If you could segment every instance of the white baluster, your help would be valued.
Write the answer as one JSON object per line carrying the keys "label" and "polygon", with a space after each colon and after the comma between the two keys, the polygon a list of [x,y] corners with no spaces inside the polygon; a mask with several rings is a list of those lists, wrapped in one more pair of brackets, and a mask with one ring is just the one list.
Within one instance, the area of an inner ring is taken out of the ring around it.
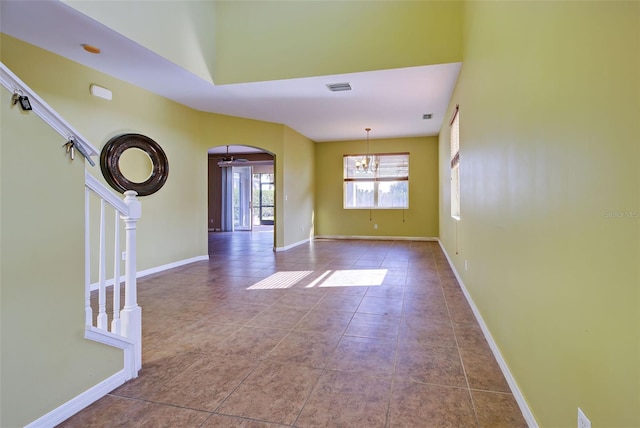
{"label": "white baluster", "polygon": [[119,231],[120,219],[119,213],[116,209],[115,214],[114,227],[115,231],[114,240],[114,274],[113,297],[113,317],[111,325],[111,332],[120,335],[121,333],[120,310],[120,255],[119,257],[120,249],[120,240]]}
{"label": "white baluster", "polygon": [[137,193],[134,191],[126,191],[124,201],[127,205],[129,210],[128,215],[121,217],[125,224],[126,242],[125,279],[125,306],[121,312],[122,326],[122,335],[131,339],[136,343],[135,348],[135,367],[136,373],[141,367],[141,354],[142,312],[137,303],[136,260],[136,222],[141,216],[141,205],[136,197]]}
{"label": "white baluster", "polygon": [[[136,192],[126,191],[124,200],[120,199],[90,174],[85,172],[86,199],[85,204],[85,237],[86,253],[85,266],[86,310],[87,326],[93,328],[91,300],[91,273],[90,250],[91,244],[89,223],[92,192],[101,199],[100,218],[100,227],[98,287],[98,313],[97,328],[108,331],[109,325],[106,310],[106,272],[105,203],[116,209],[116,216],[114,248],[114,289],[113,318],[110,332],[128,339],[125,348],[125,367],[128,379],[137,377],[142,365],[142,310],[137,303],[137,288],[136,277],[137,273],[136,258],[136,224],[141,215],[141,205],[136,196]],[[120,228],[118,216],[125,224],[125,248],[123,253],[125,257],[125,302],[123,308],[120,303],[121,293]]]}
{"label": "white baluster", "polygon": [[106,247],[105,230],[105,203],[104,199],[101,199],[100,210],[100,221],[99,244],[99,279],[98,300],[99,310],[97,320],[97,327],[104,330],[108,330],[108,317],[106,311],[106,252],[105,245]]}
{"label": "white baluster", "polygon": [[91,191],[85,187],[85,261],[85,323],[88,327],[93,325],[91,304],[90,269],[91,264],[90,255],[90,199]]}

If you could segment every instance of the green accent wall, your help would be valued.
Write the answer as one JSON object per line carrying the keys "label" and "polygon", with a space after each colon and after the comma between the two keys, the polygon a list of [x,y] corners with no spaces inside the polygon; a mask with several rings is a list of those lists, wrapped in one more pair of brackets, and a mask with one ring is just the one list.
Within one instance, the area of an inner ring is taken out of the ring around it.
{"label": "green accent wall", "polygon": [[[64,0],[65,3],[208,81],[223,84],[274,80],[457,62],[461,60],[462,44],[461,19],[462,3],[457,1],[206,1],[146,1],[128,2],[123,13],[123,3],[118,1],[90,1]],[[152,19],[154,25],[144,25]]]}
{"label": "green accent wall", "polygon": [[440,135],[440,237],[494,338],[540,427],[576,427],[577,407],[581,407],[595,427],[640,427],[640,2],[468,2],[464,12],[463,66],[448,112],[460,104],[461,221],[450,218],[449,128],[445,122]]}
{"label": "green accent wall", "polygon": [[72,163],[62,147],[66,141],[33,113],[22,112],[17,106],[11,108],[11,93],[0,87],[0,202],[0,423],[2,427],[24,426],[124,368],[122,351],[84,339],[84,164],[79,155]]}
{"label": "green accent wall", "polygon": [[282,173],[282,185],[281,195],[275,195],[280,201],[281,210],[276,213],[277,218],[280,217],[287,226],[284,231],[284,241],[290,245],[314,238],[314,194],[315,182],[314,157],[315,143],[290,128],[284,127],[284,165]]}
{"label": "green accent wall", "polygon": [[[343,209],[343,156],[347,154],[357,154],[366,153],[366,140],[317,143],[315,153],[315,189],[316,203],[315,207],[316,235],[327,236],[413,237],[418,238],[432,238],[438,236],[438,137],[419,137],[415,138],[385,139],[370,139],[370,153],[383,153],[406,152],[410,153],[409,166],[409,210],[389,209],[370,210]],[[374,224],[378,224],[378,229],[374,229]]]}
{"label": "green accent wall", "polygon": [[273,80],[457,62],[461,61],[461,19],[462,3],[454,1],[222,1],[216,3],[215,49],[216,63],[214,80],[218,84]]}

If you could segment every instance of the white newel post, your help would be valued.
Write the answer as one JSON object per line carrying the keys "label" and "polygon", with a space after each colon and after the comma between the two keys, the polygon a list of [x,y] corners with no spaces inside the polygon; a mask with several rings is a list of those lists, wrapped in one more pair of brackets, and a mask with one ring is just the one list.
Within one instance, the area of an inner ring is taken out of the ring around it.
{"label": "white newel post", "polygon": [[121,323],[122,335],[129,338],[135,342],[135,368],[136,374],[141,368],[141,343],[142,319],[141,308],[137,305],[136,264],[136,224],[141,215],[141,205],[136,197],[137,193],[134,191],[126,191],[124,201],[129,210],[128,216],[120,216],[125,224],[126,251],[125,270],[125,304],[121,314]]}

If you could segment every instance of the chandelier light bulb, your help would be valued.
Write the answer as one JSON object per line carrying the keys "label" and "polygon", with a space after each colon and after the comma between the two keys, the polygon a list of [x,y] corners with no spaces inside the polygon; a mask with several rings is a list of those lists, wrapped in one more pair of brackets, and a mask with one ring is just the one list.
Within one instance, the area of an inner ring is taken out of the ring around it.
{"label": "chandelier light bulb", "polygon": [[365,173],[372,172],[377,172],[379,162],[376,159],[374,155],[369,155],[369,133],[371,130],[371,128],[364,128],[367,133],[367,137],[366,141],[367,145],[366,154],[361,160],[356,161],[356,171]]}

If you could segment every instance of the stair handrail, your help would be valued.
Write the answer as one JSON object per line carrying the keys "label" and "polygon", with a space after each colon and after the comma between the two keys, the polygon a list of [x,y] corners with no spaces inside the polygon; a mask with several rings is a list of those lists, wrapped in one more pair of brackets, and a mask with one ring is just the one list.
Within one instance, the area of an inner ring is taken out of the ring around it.
{"label": "stair handrail", "polygon": [[128,215],[129,211],[129,207],[123,200],[119,198],[102,183],[100,181],[87,171],[85,169],[85,185],[98,195],[98,196],[106,201],[123,215]]}
{"label": "stair handrail", "polygon": [[[125,306],[117,312],[120,318],[115,324],[114,333],[108,331],[104,317],[101,328],[94,328],[90,307],[85,309],[86,319],[85,337],[125,349],[125,370],[129,379],[137,376],[138,372],[141,368],[141,308],[137,305],[136,262],[136,223],[141,215],[141,205],[134,191],[126,191],[124,200],[119,199],[113,192],[85,169],[85,293],[88,302],[90,297],[90,267],[89,192],[93,192],[102,200],[101,205],[107,204],[112,206],[125,224],[126,249],[125,268]],[[10,70],[4,63],[0,62],[0,84],[14,95],[16,101],[21,97],[26,97],[32,111],[70,144],[72,143],[93,167],[96,163],[89,157],[99,155],[100,151],[75,129],[33,90]],[[127,338],[120,343],[114,342],[114,338],[119,337]],[[114,282],[120,283],[120,274],[114,275]],[[104,294],[105,280],[100,283]],[[104,224],[101,218],[102,228]]]}
{"label": "stair handrail", "polygon": [[[4,63],[0,62],[0,84],[13,94],[18,94],[22,96],[27,96],[32,107],[32,111],[44,121],[67,141],[74,141],[75,144],[80,146],[82,150],[90,156],[96,156],[100,153],[98,149],[76,130],[65,120],[48,104],[10,70]],[[94,162],[88,158],[89,162]]]}

